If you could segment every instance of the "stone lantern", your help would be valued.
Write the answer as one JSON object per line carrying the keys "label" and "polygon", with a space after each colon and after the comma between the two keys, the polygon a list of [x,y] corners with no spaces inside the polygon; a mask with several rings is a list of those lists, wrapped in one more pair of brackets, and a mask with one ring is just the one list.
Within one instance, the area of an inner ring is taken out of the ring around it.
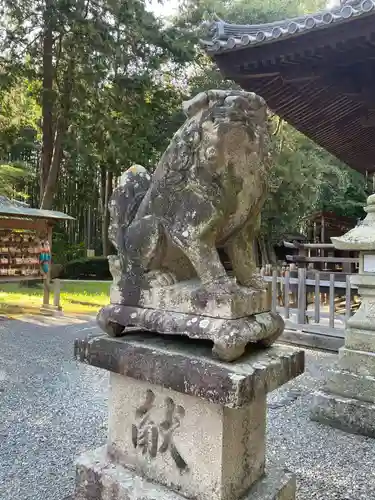
{"label": "stone lantern", "polygon": [[311,415],[312,419],[340,428],[349,432],[375,437],[375,193],[368,198],[366,208],[367,216],[362,222],[343,236],[332,239],[335,249],[359,251],[359,273],[351,277],[351,283],[358,286],[358,290],[361,297],[361,305],[357,312],[347,321],[345,333],[345,345],[339,351],[338,366],[329,371],[325,385],[322,391],[317,392],[314,396]]}

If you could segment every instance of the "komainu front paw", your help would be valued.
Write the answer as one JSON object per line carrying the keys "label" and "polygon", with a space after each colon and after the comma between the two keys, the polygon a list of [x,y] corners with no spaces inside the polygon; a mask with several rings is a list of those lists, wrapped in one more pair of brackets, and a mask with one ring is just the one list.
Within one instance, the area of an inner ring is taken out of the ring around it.
{"label": "komainu front paw", "polygon": [[159,287],[170,286],[176,283],[177,280],[173,273],[169,272],[157,271],[149,271],[145,276],[145,280],[147,284],[150,288],[155,287]]}
{"label": "komainu front paw", "polygon": [[263,277],[259,274],[254,274],[245,281],[241,283],[240,284],[249,288],[253,288],[259,290],[264,290],[266,287],[266,283]]}

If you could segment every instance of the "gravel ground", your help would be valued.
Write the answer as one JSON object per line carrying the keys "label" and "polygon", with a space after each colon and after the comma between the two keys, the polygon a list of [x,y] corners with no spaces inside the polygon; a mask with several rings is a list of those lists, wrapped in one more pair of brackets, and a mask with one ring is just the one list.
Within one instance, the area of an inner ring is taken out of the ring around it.
{"label": "gravel ground", "polygon": [[[72,358],[73,340],[78,337],[82,338],[97,331],[93,321],[81,321],[64,318],[26,318],[22,321],[15,320],[0,320],[0,500],[67,500],[74,491],[74,457],[83,451],[100,445],[104,442],[106,433],[106,403],[108,380],[106,372],[76,363]],[[297,474],[299,500],[375,500],[375,440],[350,435],[310,421],[307,415],[312,392],[321,382],[324,372],[335,361],[336,355],[307,351],[307,369],[305,374],[271,394],[269,400],[268,443],[268,457],[270,461],[286,467]]]}
{"label": "gravel ground", "polygon": [[325,371],[335,363],[337,355],[306,350],[306,369],[304,374],[269,395],[268,424],[268,457],[270,461],[286,467],[296,474],[298,486],[298,500],[375,500],[375,440],[365,437],[348,434],[330,427],[313,422],[309,418],[309,409],[313,391],[321,385]]}
{"label": "gravel ground", "polygon": [[108,377],[106,372],[76,363],[73,359],[73,342],[76,337],[85,337],[91,324],[63,319],[44,318],[36,320],[31,319],[27,321],[0,321],[0,500],[63,500],[73,491],[74,479],[73,457],[87,449],[101,445],[105,441],[106,429],[106,398]]}

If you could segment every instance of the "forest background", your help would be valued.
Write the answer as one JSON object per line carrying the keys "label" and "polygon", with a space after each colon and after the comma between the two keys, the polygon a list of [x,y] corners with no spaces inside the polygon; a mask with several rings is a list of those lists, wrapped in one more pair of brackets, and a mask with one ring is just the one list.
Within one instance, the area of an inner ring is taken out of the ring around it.
{"label": "forest background", "polygon": [[[135,162],[152,171],[172,136],[184,119],[181,109],[181,102],[201,91],[212,88],[235,88],[234,82],[222,80],[221,75],[199,46],[199,32],[203,21],[218,17],[232,22],[263,23],[318,10],[325,5],[319,0],[184,0],[171,18],[156,16],[164,11],[161,3],[156,9],[140,0],[3,0],[0,10],[0,195],[25,201],[32,206],[64,211],[76,220],[56,227],[53,245],[55,262],[63,263],[86,256],[87,249],[94,249],[96,255],[107,256],[112,250],[108,238],[108,202],[119,174]],[[333,211],[337,216],[363,217],[362,207],[372,185],[367,178],[347,167],[283,121],[270,113],[273,169],[268,199],[262,215],[261,238],[266,249],[278,243],[287,235],[302,231],[310,215],[321,211]],[[272,252],[264,251],[263,264],[268,261]]]}

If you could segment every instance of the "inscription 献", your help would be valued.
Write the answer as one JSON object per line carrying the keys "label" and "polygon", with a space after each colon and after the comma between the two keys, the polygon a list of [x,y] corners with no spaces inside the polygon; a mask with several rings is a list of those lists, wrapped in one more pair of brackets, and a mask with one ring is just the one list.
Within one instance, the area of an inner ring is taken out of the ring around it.
{"label": "inscription \u732e", "polygon": [[185,415],[185,409],[180,405],[176,405],[172,398],[168,397],[164,399],[164,418],[158,423],[152,418],[152,411],[155,406],[155,395],[152,390],[147,390],[144,401],[136,410],[135,415],[136,423],[132,425],[132,442],[134,447],[141,450],[142,454],[154,459],[159,453],[162,454],[168,452],[178,468],[182,471],[187,469],[187,464],[179,452],[174,442],[173,437],[174,433],[180,427],[181,422]]}

